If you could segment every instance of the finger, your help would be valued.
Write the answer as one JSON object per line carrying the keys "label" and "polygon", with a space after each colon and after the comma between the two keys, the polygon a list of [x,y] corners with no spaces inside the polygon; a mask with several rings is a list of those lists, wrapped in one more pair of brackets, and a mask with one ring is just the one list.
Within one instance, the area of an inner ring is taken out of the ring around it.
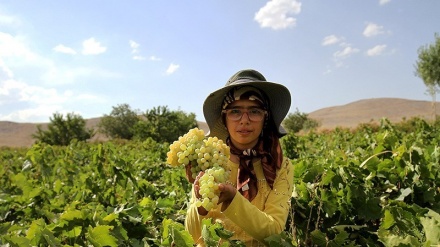
{"label": "finger", "polygon": [[218,203],[221,203],[227,201],[231,201],[234,197],[236,193],[236,188],[228,184],[220,184],[219,187],[220,192],[219,199]]}
{"label": "finger", "polygon": [[194,189],[196,197],[196,198],[200,198],[201,196],[199,192],[200,188],[201,187],[197,184],[194,185]]}
{"label": "finger", "polygon": [[191,183],[194,183],[195,179],[192,177],[192,173],[191,169],[192,167],[190,163],[186,165],[185,166],[185,172],[187,180]]}

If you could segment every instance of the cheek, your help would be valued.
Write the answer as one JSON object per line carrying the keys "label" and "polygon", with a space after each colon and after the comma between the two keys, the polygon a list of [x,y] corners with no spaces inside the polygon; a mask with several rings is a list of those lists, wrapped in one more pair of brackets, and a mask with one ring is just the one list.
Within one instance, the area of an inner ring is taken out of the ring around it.
{"label": "cheek", "polygon": [[261,132],[262,131],[264,126],[264,122],[262,122],[257,126],[259,127],[256,127],[259,131],[260,134]]}

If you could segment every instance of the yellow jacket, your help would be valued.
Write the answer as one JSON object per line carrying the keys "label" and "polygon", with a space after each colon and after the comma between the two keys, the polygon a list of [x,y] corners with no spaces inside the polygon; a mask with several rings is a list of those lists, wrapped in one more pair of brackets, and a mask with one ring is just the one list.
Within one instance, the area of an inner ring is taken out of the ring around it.
{"label": "yellow jacket", "polygon": [[[273,186],[273,190],[271,190],[265,179],[260,161],[254,163],[254,168],[258,182],[258,192],[255,198],[250,202],[238,192],[226,210],[221,212],[221,205],[211,211],[205,216],[199,215],[195,203],[196,199],[194,191],[191,192],[192,196],[190,202],[185,221],[186,230],[190,232],[198,246],[205,246],[201,237],[201,223],[202,219],[209,218],[219,221],[224,225],[225,229],[231,230],[236,234],[230,239],[236,239],[245,242],[246,246],[265,246],[263,240],[269,236],[280,233],[284,230],[290,207],[290,203],[293,187],[293,168],[289,159],[285,157],[282,164],[281,169],[277,170],[277,174]],[[230,183],[235,184],[237,180],[238,164],[229,161],[229,165],[231,169]]]}

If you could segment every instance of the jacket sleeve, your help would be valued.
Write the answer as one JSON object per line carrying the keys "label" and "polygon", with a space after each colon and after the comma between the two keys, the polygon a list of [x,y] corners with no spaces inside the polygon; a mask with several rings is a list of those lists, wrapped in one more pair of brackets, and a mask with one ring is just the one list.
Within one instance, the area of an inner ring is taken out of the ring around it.
{"label": "jacket sleeve", "polygon": [[265,238],[272,235],[281,233],[284,230],[290,208],[290,202],[293,189],[293,168],[289,158],[284,158],[283,164],[281,168],[278,172],[277,176],[274,182],[273,190],[270,191],[262,211],[260,210],[239,193],[236,193],[236,195],[229,206],[223,213],[227,217],[246,232],[253,238],[263,242]]}
{"label": "jacket sleeve", "polygon": [[204,246],[202,237],[201,236],[201,229],[202,219],[212,217],[209,212],[206,216],[204,216],[200,215],[195,204],[196,198],[194,188],[191,191],[191,197],[187,211],[187,214],[185,220],[185,229],[190,233],[193,238],[194,242],[199,246]]}

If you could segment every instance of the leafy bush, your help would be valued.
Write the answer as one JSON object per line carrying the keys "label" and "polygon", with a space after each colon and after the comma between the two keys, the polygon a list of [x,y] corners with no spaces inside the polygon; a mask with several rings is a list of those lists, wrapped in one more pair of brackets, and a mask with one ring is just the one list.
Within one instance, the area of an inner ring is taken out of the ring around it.
{"label": "leafy bush", "polygon": [[135,139],[142,140],[149,137],[153,139],[158,142],[166,142],[171,143],[176,140],[181,136],[188,132],[191,128],[197,127],[197,122],[195,118],[195,113],[190,113],[188,114],[180,110],[176,111],[171,111],[165,106],[159,106],[147,111],[143,116],[144,118],[135,125],[133,129]]}
{"label": "leafy bush", "polygon": [[166,142],[170,143],[193,128],[197,126],[197,123],[194,112],[188,114],[182,111],[170,111],[167,106],[159,106],[149,110],[142,114],[137,111],[133,111],[127,103],[114,107],[110,115],[105,115],[101,119],[99,126],[101,132],[112,138],[117,138],[131,140],[143,140],[150,138],[158,142]]}
{"label": "leafy bush", "polygon": [[308,118],[308,114],[299,112],[299,111],[300,110],[296,109],[295,113],[289,113],[282,123],[283,127],[285,127],[288,132],[291,132],[296,133],[302,130],[311,130],[316,129],[319,125],[319,124],[316,120]]}
{"label": "leafy bush", "polygon": [[84,141],[90,139],[94,134],[93,129],[86,129],[86,123],[84,119],[79,115],[71,113],[67,114],[65,119],[62,114],[54,113],[50,120],[47,131],[42,129],[41,125],[37,125],[37,132],[32,135],[37,141],[45,143],[52,145],[61,145],[65,146],[75,139],[80,141]]}
{"label": "leafy bush", "polygon": [[138,113],[132,109],[128,104],[121,104],[114,107],[109,115],[104,115],[100,120],[98,125],[100,132],[111,138],[117,138],[131,140],[134,134],[133,130],[134,127],[139,120]]}
{"label": "leafy bush", "polygon": [[294,168],[294,188],[291,213],[287,227],[293,242],[303,245],[330,246],[424,246],[439,244],[440,224],[440,193],[438,189],[440,185],[440,137],[431,125],[427,125],[421,122],[414,125],[413,132],[407,133],[385,120],[377,130],[364,127],[354,132],[347,129],[336,129],[331,132],[319,134],[313,133],[295,138],[297,142],[291,142],[289,137],[282,140],[286,150],[295,150],[293,158]]}

